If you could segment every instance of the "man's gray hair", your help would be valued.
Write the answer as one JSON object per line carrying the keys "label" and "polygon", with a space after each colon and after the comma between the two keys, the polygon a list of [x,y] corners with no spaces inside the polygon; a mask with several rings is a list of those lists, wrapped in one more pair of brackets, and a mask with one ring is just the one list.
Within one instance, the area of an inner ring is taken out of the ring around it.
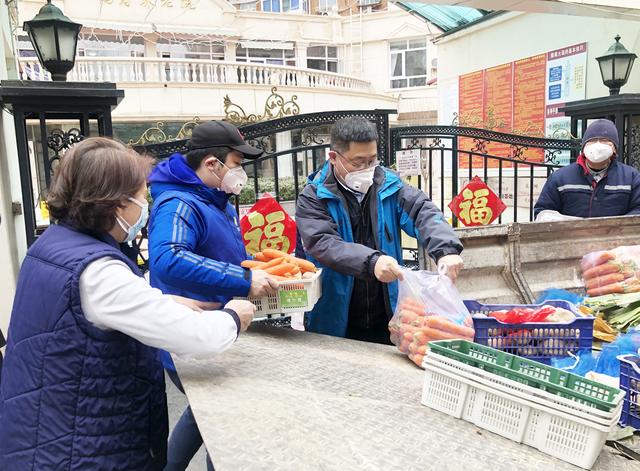
{"label": "man's gray hair", "polygon": [[341,119],[335,122],[331,131],[331,148],[342,153],[348,151],[351,142],[365,143],[366,142],[377,141],[378,137],[376,127],[369,121],[363,117],[356,116]]}

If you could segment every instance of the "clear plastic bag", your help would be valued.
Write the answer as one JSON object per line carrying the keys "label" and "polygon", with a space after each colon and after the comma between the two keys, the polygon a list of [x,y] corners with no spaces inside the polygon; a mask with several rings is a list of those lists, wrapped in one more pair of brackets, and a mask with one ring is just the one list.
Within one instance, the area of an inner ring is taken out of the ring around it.
{"label": "clear plastic bag", "polygon": [[621,246],[611,250],[593,252],[584,256],[581,262],[582,275],[588,296],[599,296],[608,294],[638,292],[640,291],[640,246]]}
{"label": "clear plastic bag", "polygon": [[403,269],[404,280],[399,283],[399,290],[398,301],[394,315],[389,323],[390,339],[397,347],[419,366],[422,366],[422,361],[427,350],[427,343],[433,340],[464,339],[473,341],[474,336],[473,321],[458,292],[452,282],[447,276],[424,271],[414,271]]}

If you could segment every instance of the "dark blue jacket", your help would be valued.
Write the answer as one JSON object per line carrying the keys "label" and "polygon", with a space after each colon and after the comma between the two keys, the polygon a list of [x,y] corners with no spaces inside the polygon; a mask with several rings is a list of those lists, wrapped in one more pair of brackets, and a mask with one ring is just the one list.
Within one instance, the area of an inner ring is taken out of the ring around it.
{"label": "dark blue jacket", "polygon": [[555,171],[548,179],[534,207],[534,212],[536,216],[543,210],[553,210],[565,215],[586,218],[640,214],[640,172],[633,168],[614,159],[611,163],[605,176],[600,182],[596,183],[587,168],[582,154],[577,162]]}
{"label": "dark blue jacket", "polygon": [[[150,179],[153,204],[148,231],[149,241],[150,283],[164,293],[178,295],[203,301],[210,301],[225,304],[234,297],[243,297],[248,295],[251,283],[251,272],[238,265],[248,258],[240,231],[237,212],[229,201],[229,196],[224,192],[206,187],[193,170],[189,167],[181,154],[175,154],[168,160],[160,163],[151,174]],[[175,370],[168,352],[162,352],[162,359],[166,369]]]}
{"label": "dark blue jacket", "polygon": [[[309,184],[305,187],[298,200],[296,210],[296,221],[307,258],[323,269],[322,276],[322,295],[312,311],[305,316],[305,327],[311,331],[341,337],[345,336],[348,324],[350,302],[354,284],[354,277],[366,278],[372,276],[373,267],[369,266],[374,249],[355,243],[349,214],[338,189],[331,165],[328,161],[322,169],[309,177]],[[373,235],[378,251],[393,257],[401,264],[403,260],[400,231],[418,239],[433,259],[437,260],[445,255],[461,253],[463,248],[453,229],[448,225],[439,209],[418,189],[406,184],[392,171],[380,167],[375,171],[374,186],[370,189],[375,195],[375,202],[372,218]],[[390,309],[395,310],[398,292],[397,282],[387,284]]]}
{"label": "dark blue jacket", "polygon": [[21,267],[8,334],[8,343],[0,387],[0,468],[4,470],[143,470],[162,469],[165,463],[168,426],[164,373],[155,348],[148,347],[121,332],[101,330],[86,320],[80,300],[79,277],[93,260],[107,256],[123,261],[137,274],[137,268],[118,249],[114,240],[107,236],[103,241],[61,225],[52,225],[30,248]]}

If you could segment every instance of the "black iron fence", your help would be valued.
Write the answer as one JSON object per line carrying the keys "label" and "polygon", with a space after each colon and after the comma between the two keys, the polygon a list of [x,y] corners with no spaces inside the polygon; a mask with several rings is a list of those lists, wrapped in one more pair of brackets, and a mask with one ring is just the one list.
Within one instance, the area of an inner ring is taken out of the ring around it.
{"label": "black iron fence", "polygon": [[[552,171],[569,162],[572,152],[579,148],[579,142],[513,135],[480,129],[455,126],[421,126],[389,128],[388,116],[393,110],[331,112],[300,115],[239,127],[248,143],[264,150],[262,158],[244,164],[250,181],[235,202],[241,217],[262,193],[271,193],[293,216],[296,198],[306,183],[307,177],[324,164],[329,143],[330,126],[338,119],[354,115],[363,116],[375,123],[380,137],[378,151],[383,165],[394,167],[396,151],[412,149],[420,153],[421,173],[414,180],[446,214],[455,226],[458,222],[448,209],[448,204],[474,176],[478,176],[490,186],[507,205],[508,209],[497,219],[498,223],[533,219],[533,207],[542,186]],[[175,152],[186,152],[187,138],[175,141],[134,147],[139,151],[152,155],[158,159],[163,159]],[[407,247],[404,255],[408,263],[417,261],[417,250]]]}
{"label": "black iron fence", "polygon": [[567,164],[580,146],[580,141],[549,139],[516,135],[459,126],[434,126],[393,127],[391,134],[393,156],[397,151],[412,150],[420,151],[420,173],[417,177],[417,184],[445,213],[450,215],[453,224],[457,225],[456,219],[448,209],[448,204],[474,176],[478,176],[504,201],[508,208],[499,218],[497,222],[533,221],[534,217],[534,206],[544,182],[554,170]]}
{"label": "black iron fence", "polygon": [[[246,162],[244,166],[250,180],[234,203],[241,217],[261,194],[268,193],[275,197],[292,216],[295,209],[295,202],[299,194],[304,187],[308,176],[319,169],[326,162],[326,150],[329,146],[329,135],[331,126],[339,119],[352,116],[361,116],[367,118],[376,126],[379,137],[378,152],[380,160],[386,165],[391,164],[391,155],[389,115],[396,114],[396,110],[355,110],[302,114],[238,127],[248,143],[263,150],[264,154],[257,160]],[[159,160],[167,158],[175,152],[186,153],[188,138],[166,142],[133,146],[137,151],[150,155]],[[136,243],[142,248],[146,243],[146,232],[143,231],[143,237]],[[143,260],[146,266],[146,258],[141,250]]]}

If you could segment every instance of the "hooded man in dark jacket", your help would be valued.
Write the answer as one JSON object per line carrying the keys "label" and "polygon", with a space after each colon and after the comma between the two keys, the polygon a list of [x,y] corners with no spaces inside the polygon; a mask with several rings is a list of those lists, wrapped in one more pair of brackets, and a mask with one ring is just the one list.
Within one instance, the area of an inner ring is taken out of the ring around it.
{"label": "hooded man in dark jacket", "polygon": [[306,330],[330,335],[380,343],[389,343],[388,322],[397,302],[397,280],[402,279],[401,263],[402,255],[400,229],[418,239],[438,265],[440,270],[454,280],[463,264],[460,256],[462,245],[438,208],[419,190],[405,183],[394,173],[378,165],[377,154],[377,133],[375,127],[362,117],[340,119],[334,124],[331,134],[331,149],[328,160],[322,169],[309,177],[309,182],[297,200],[296,221],[307,258],[323,269],[322,282],[322,295],[312,311],[305,316]]}
{"label": "hooded man in dark jacket", "polygon": [[554,172],[548,179],[534,208],[537,221],[560,220],[567,218],[580,218],[614,216],[640,214],[640,173],[634,168],[618,161],[619,137],[614,123],[605,119],[599,119],[587,127],[582,140],[582,151],[576,162]]}

